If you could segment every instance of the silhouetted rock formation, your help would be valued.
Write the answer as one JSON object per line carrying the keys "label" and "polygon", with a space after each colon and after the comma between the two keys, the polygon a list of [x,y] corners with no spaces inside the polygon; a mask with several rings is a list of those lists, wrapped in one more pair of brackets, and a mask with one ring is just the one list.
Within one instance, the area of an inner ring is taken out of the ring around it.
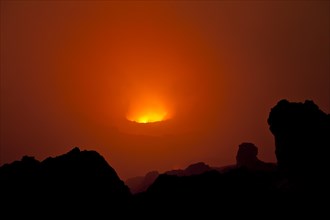
{"label": "silhouetted rock formation", "polygon": [[268,119],[268,123],[275,138],[276,153],[279,169],[287,175],[293,176],[310,175],[314,173],[320,172],[320,175],[324,175],[329,172],[328,156],[327,152],[330,145],[330,115],[321,111],[313,101],[305,101],[305,103],[292,103],[285,100],[280,100],[274,108],[272,108]]}
{"label": "silhouetted rock formation", "polygon": [[[197,213],[202,214],[203,218],[207,217],[211,217],[220,212],[221,215],[228,214],[241,214],[230,211],[233,209],[242,212],[246,215],[253,210],[254,213],[255,208],[267,210],[267,208],[273,211],[274,207],[271,202],[275,197],[277,191],[274,183],[273,175],[269,173],[262,174],[251,172],[245,169],[234,169],[222,174],[214,170],[208,171],[198,175],[182,176],[161,174],[149,188],[146,192],[139,195],[139,199],[136,205],[141,209],[153,209],[161,212],[163,207],[170,201],[171,213],[183,213],[186,215],[193,215]],[[144,201],[141,205],[139,201]]]}
{"label": "silhouetted rock formation", "polygon": [[[268,120],[271,132],[275,135],[276,154],[280,170],[275,169],[273,164],[264,163],[257,158],[258,150],[253,143],[242,143],[239,147],[236,158],[237,165],[220,168],[213,168],[202,162],[190,165],[185,170],[172,170],[159,175],[157,171],[150,172],[144,177],[133,178],[127,181],[131,187],[132,192],[142,192],[132,196],[128,188],[119,178],[116,173],[96,151],[80,151],[77,147],[66,154],[40,162],[31,157],[25,156],[21,160],[0,167],[1,191],[1,215],[6,216],[2,211],[19,210],[11,213],[11,218],[16,219],[13,215],[25,209],[34,217],[41,217],[45,218],[49,216],[36,216],[40,211],[47,212],[53,217],[58,214],[62,217],[69,212],[74,219],[84,217],[88,214],[92,214],[92,220],[99,216],[103,219],[114,217],[126,219],[127,215],[135,214],[135,218],[151,218],[156,219],[165,217],[178,218],[178,213],[185,219],[192,217],[196,218],[196,212],[203,219],[226,216],[233,217],[256,218],[260,212],[271,213],[271,217],[289,217],[288,213],[296,217],[312,213],[314,219],[318,219],[328,210],[323,208],[323,202],[327,199],[329,168],[327,161],[327,149],[330,145],[330,116],[321,111],[313,102],[309,101],[302,103],[291,103],[283,99],[271,110]],[[270,216],[259,215],[263,220]],[[216,170],[227,170],[220,173]]]}
{"label": "silhouetted rock formation", "polygon": [[197,163],[190,165],[184,170],[184,174],[185,176],[198,175],[206,172],[212,170],[212,168],[208,165],[203,162],[198,162],[200,163]]}
{"label": "silhouetted rock formation", "polygon": [[194,164],[189,165],[186,169],[182,170],[181,169],[175,170],[173,170],[165,172],[165,174],[169,175],[184,176],[188,176],[201,174],[208,171],[213,170],[213,168],[212,168],[208,165],[203,162],[199,162]]}
{"label": "silhouetted rock formation", "polygon": [[[149,186],[156,180],[159,175],[160,174],[156,171],[152,171],[148,173],[143,177],[136,177],[130,178],[125,182],[128,186],[133,194],[134,194],[146,191]],[[197,163],[189,165],[185,170],[180,169],[176,170],[166,171],[165,174],[169,175],[184,176],[188,176],[201,174],[208,171],[215,169],[213,168],[212,168],[208,165],[202,162]]]}
{"label": "silhouetted rock formation", "polygon": [[103,211],[108,210],[112,207],[125,202],[129,198],[130,194],[128,187],[120,180],[115,171],[105,160],[101,155],[94,151],[80,151],[79,148],[75,148],[66,154],[53,158],[48,158],[40,162],[31,157],[24,156],[21,161],[16,161],[11,164],[3,165],[0,169],[0,177],[2,186],[1,191],[1,198],[6,201],[8,206],[14,206],[11,208],[28,207],[34,207],[43,208],[51,212],[65,212],[68,210],[75,212],[74,210],[79,209],[78,215],[91,210]]}
{"label": "silhouetted rock formation", "polygon": [[[250,145],[254,147],[257,151],[257,148],[253,144],[247,143],[243,143],[241,148],[239,148],[238,155],[239,165],[230,165],[222,167],[211,167],[203,162],[199,162],[194,164],[189,165],[187,168],[183,169],[172,170],[164,172],[163,174],[174,176],[190,176],[202,174],[206,172],[213,171],[217,171],[221,173],[225,173],[233,170],[238,167],[242,167],[252,171],[273,171],[277,165],[270,163],[266,163],[259,160],[256,156],[257,153],[254,156],[250,155]],[[146,176],[142,176],[130,178],[125,181],[126,185],[130,188],[131,192],[134,194],[146,191],[150,185],[152,185],[159,175],[158,171],[150,171]]]}
{"label": "silhouetted rock formation", "polygon": [[279,188],[287,192],[303,195],[302,201],[308,202],[305,198],[313,201],[321,207],[320,201],[327,199],[327,194],[329,187],[329,169],[328,156],[327,152],[330,145],[330,115],[321,111],[313,101],[306,101],[303,103],[292,103],[285,100],[281,100],[272,108],[268,119],[268,123],[275,138],[276,154],[279,170],[281,173],[282,179],[278,181]]}
{"label": "silhouetted rock formation", "polygon": [[148,172],[144,177],[136,177],[130,178],[125,181],[126,185],[130,188],[131,192],[134,194],[146,191],[149,186],[154,182],[159,175],[158,171],[150,171],[152,172]]}
{"label": "silhouetted rock formation", "polygon": [[275,165],[270,163],[266,163],[262,161],[257,158],[258,152],[258,148],[252,143],[243,143],[239,145],[239,148],[236,157],[236,163],[237,167],[241,167],[245,168],[249,170],[258,171],[258,170],[262,171],[270,171],[275,169]]}
{"label": "silhouetted rock formation", "polygon": [[[309,101],[302,103],[290,103],[283,99],[271,111],[268,121],[271,130],[275,137],[276,153],[280,170],[278,171],[273,164],[264,163],[257,158],[258,150],[256,146],[250,143],[244,143],[240,145],[237,155],[237,165],[222,173],[212,170],[196,175],[186,175],[184,170],[176,170],[167,172],[159,176],[146,192],[138,195],[137,199],[139,208],[151,207],[161,212],[163,206],[168,205],[163,201],[171,201],[172,213],[180,212],[186,214],[185,210],[194,210],[194,214],[201,209],[204,218],[218,214],[218,207],[221,214],[228,214],[233,215],[243,213],[244,217],[256,217],[255,212],[260,210],[281,216],[286,215],[303,216],[307,214],[322,216],[326,211],[322,201],[327,200],[329,168],[327,161],[327,149],[330,145],[330,117],[319,109],[313,102]],[[181,209],[182,205],[189,209]],[[231,211],[234,206],[234,212]]]}

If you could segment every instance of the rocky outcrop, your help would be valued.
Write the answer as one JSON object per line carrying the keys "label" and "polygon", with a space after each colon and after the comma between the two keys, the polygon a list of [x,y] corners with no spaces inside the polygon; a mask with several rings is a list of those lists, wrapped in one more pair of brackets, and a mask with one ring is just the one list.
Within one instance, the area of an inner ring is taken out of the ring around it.
{"label": "rocky outcrop", "polygon": [[266,163],[258,159],[257,154],[258,156],[258,148],[252,143],[245,143],[247,142],[240,144],[239,147],[236,157],[236,166],[240,168],[245,168],[252,171],[270,171],[275,169],[275,164],[270,163]]}
{"label": "rocky outcrop", "polygon": [[[144,176],[140,176],[127,179],[125,182],[128,186],[133,194],[134,194],[146,191],[150,185],[152,185],[157,178],[160,174],[156,171],[151,171]],[[168,175],[181,176],[187,176],[198,175],[211,170],[215,170],[215,168],[212,168],[208,165],[203,162],[197,162],[199,163],[192,164],[187,167],[188,168],[182,169],[172,170],[164,172],[164,174]]]}
{"label": "rocky outcrop", "polygon": [[[85,211],[93,211],[97,210],[101,212],[126,202],[130,195],[129,189],[119,178],[115,171],[105,160],[101,155],[94,151],[81,151],[78,147],[63,155],[53,158],[48,158],[41,162],[37,161],[32,157],[24,156],[21,161],[16,161],[10,164],[3,165],[0,169],[1,189],[1,198],[5,201],[9,208],[35,207],[42,208],[50,212],[66,212],[70,209],[73,213],[77,209]],[[78,216],[84,213],[76,213]]]}
{"label": "rocky outcrop", "polygon": [[183,170],[181,169],[168,171],[164,173],[168,175],[185,176],[198,175],[208,171],[213,170],[213,168],[212,168],[208,165],[203,162],[197,162],[199,163],[192,164],[187,167]]}
{"label": "rocky outcrop", "polygon": [[150,171],[152,172],[148,172],[145,176],[142,176],[130,178],[125,181],[126,185],[130,188],[130,191],[134,194],[146,191],[149,186],[156,180],[159,175],[158,171]]}
{"label": "rocky outcrop", "polygon": [[276,154],[278,165],[280,170],[288,175],[304,175],[308,173],[314,173],[319,172],[324,173],[329,167],[327,151],[330,145],[330,115],[323,112],[319,108],[313,101],[306,101],[303,103],[288,102],[287,100],[280,100],[274,108],[272,108],[268,118],[268,122],[271,131],[275,138]]}

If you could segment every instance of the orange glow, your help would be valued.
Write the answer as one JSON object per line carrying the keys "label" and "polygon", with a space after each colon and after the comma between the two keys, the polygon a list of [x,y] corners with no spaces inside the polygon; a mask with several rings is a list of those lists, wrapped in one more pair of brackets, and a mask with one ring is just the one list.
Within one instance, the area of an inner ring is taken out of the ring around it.
{"label": "orange glow", "polygon": [[238,144],[244,141],[253,142],[260,148],[260,160],[275,161],[273,136],[269,130],[267,119],[270,108],[279,100],[285,98],[292,101],[314,100],[324,112],[330,112],[330,40],[329,2],[323,1],[312,1],[308,2],[288,1],[237,2],[225,1],[22,1],[1,1],[0,12],[1,63],[0,70],[0,165],[20,159],[24,155],[32,155],[39,159],[68,152],[73,146],[99,151],[122,178],[140,176],[152,170],[164,172],[173,168],[182,168],[199,161],[219,166],[235,163]]}
{"label": "orange glow", "polygon": [[154,97],[153,98],[149,97],[144,97],[138,99],[131,103],[129,111],[126,118],[130,121],[133,121],[139,123],[149,123],[163,121],[169,118],[169,113],[168,111],[161,100],[159,100]]}
{"label": "orange glow", "polygon": [[135,119],[132,119],[132,121],[134,121],[138,123],[147,123],[163,121],[167,114],[166,112],[160,112],[152,110],[153,111],[143,113]]}

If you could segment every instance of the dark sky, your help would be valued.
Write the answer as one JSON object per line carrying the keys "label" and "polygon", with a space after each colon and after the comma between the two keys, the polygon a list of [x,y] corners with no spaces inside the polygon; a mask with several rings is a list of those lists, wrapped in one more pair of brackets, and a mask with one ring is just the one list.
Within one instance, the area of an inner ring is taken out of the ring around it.
{"label": "dark sky", "polygon": [[[141,175],[151,170],[163,171],[186,166],[194,162],[203,161],[216,167],[234,163],[238,145],[243,142],[253,142],[258,146],[260,160],[275,161],[273,138],[268,128],[267,120],[270,109],[282,98],[297,102],[311,99],[325,112],[330,113],[330,3],[326,1],[246,1],[234,1],[149,2],[61,1],[1,1],[1,134],[0,165],[20,159],[24,155],[33,155],[40,160],[69,151],[74,146],[100,152],[115,169],[122,178]],[[149,124],[138,124],[127,121],[126,117],[134,117],[142,111],[161,111],[167,112],[167,121]]]}

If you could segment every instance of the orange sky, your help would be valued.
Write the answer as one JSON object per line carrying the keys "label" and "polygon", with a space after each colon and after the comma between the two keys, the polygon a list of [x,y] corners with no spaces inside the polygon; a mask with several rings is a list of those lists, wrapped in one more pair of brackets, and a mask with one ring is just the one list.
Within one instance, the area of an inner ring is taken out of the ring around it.
{"label": "orange sky", "polygon": [[[267,2],[238,1],[234,2],[213,1],[207,2],[147,2],[64,1],[58,2],[1,1],[1,135],[0,164],[20,159],[24,155],[33,155],[40,160],[66,152],[75,146],[99,151],[123,178],[144,174],[152,169],[162,171],[183,167],[195,162],[202,161],[215,166],[220,166],[233,163],[240,142],[252,142],[259,146],[259,158],[266,161],[275,161],[273,138],[268,128],[267,120],[270,109],[282,98],[294,101],[314,100],[324,112],[330,113],[330,3],[325,1],[301,2],[297,1]],[[156,109],[168,120],[160,123],[137,124],[126,119]]]}

